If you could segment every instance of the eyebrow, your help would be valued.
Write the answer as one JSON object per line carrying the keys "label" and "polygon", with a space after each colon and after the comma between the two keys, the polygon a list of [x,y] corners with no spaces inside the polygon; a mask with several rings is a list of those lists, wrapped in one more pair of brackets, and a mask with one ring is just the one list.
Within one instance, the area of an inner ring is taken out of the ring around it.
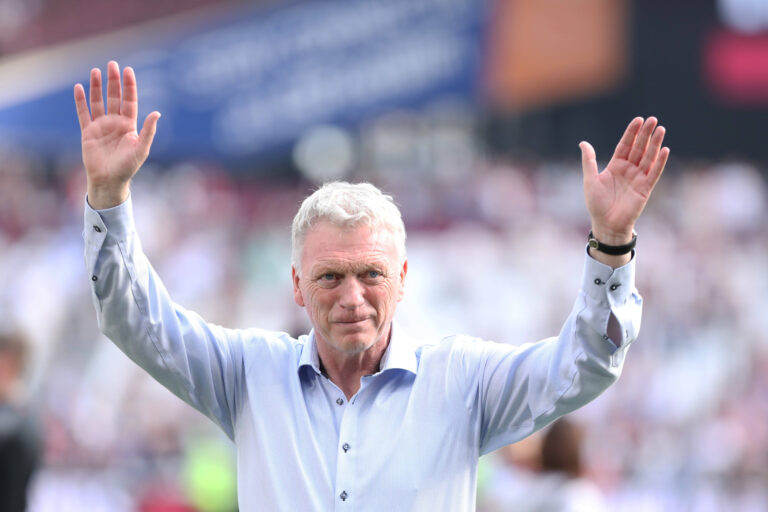
{"label": "eyebrow", "polygon": [[310,269],[310,274],[313,276],[321,276],[328,273],[341,274],[349,274],[347,273],[359,274],[369,270],[374,269],[383,273],[388,269],[389,265],[382,261],[377,260],[360,264],[356,264],[352,265],[344,263],[345,264],[325,263],[320,263]]}

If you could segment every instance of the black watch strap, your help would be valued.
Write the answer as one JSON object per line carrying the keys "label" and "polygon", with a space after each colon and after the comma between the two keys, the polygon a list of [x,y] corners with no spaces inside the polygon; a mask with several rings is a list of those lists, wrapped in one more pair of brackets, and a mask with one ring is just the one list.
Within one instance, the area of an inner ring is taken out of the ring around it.
{"label": "black watch strap", "polygon": [[595,238],[591,230],[589,234],[588,244],[590,248],[595,249],[606,254],[613,255],[623,255],[630,252],[635,248],[637,240],[637,234],[633,231],[633,236],[630,242],[623,245],[615,246],[604,244]]}

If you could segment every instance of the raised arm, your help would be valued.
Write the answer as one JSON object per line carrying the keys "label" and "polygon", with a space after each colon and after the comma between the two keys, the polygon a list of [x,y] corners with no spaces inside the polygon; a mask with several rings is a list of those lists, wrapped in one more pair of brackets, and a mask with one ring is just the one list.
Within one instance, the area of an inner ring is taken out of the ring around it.
{"label": "raised arm", "polygon": [[[485,453],[523,438],[557,418],[584,405],[604,391],[619,377],[627,350],[639,332],[642,300],[634,285],[634,265],[629,265],[631,254],[614,256],[590,249],[591,256],[604,265],[586,258],[581,288],[571,313],[557,338],[518,347],[503,344],[475,342],[462,345],[461,369],[470,383],[469,397],[478,397],[482,414],[480,452]],[[630,242],[635,224],[663,170],[670,150],[662,147],[665,130],[651,117],[646,120],[636,118],[630,122],[606,168],[599,173],[594,148],[587,142],[581,143],[585,198],[595,238],[607,245],[623,245]]]}
{"label": "raised arm", "polygon": [[[664,126],[657,126],[657,118],[651,117],[644,121],[640,116],[631,121],[616,148],[613,156],[603,172],[598,172],[595,150],[587,141],[580,142],[584,180],[584,190],[587,208],[590,215],[593,235],[599,241],[608,245],[623,245],[631,242],[634,227],[663,171],[669,155],[669,148],[662,146],[665,130]],[[599,261],[615,268],[626,264],[631,258],[630,254],[614,256],[590,249],[590,254]]]}
{"label": "raised arm", "polygon": [[148,156],[161,113],[154,111],[146,117],[141,132],[137,132],[138,102],[136,78],[132,68],[126,67],[123,72],[123,91],[118,63],[110,60],[107,67],[107,99],[106,110],[103,100],[101,71],[97,67],[90,71],[90,111],[83,86],[79,83],[75,85],[74,96],[81,133],[83,161],[86,169],[88,202],[95,209],[106,209],[122,203],[128,198],[130,182]]}
{"label": "raised arm", "polygon": [[123,91],[117,62],[109,62],[108,67],[107,101],[106,109],[102,99],[100,70],[92,69],[90,79],[90,111],[82,85],[75,85],[75,102],[82,131],[82,148],[88,183],[88,204],[84,209],[85,261],[100,330],[129,357],[168,389],[212,419],[232,438],[240,393],[243,363],[241,333],[207,323],[198,315],[175,304],[145,255],[135,228],[129,192],[130,181],[148,156],[159,116],[156,111],[148,115],[141,131],[137,134],[137,88],[133,70],[127,67],[123,73]]}

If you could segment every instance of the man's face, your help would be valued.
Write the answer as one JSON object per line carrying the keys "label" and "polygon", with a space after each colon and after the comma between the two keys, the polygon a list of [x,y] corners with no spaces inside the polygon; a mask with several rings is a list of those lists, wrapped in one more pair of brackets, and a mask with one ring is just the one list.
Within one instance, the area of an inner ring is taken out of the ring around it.
{"label": "man's face", "polygon": [[318,343],[325,343],[328,347],[345,354],[356,354],[371,348],[375,343],[389,336],[391,322],[398,302],[402,299],[404,278],[407,272],[407,262],[400,257],[392,234],[386,230],[373,230],[365,225],[345,230],[327,222],[320,222],[307,233],[304,242],[300,272],[293,268],[294,297],[297,304],[306,308],[316,333]]}

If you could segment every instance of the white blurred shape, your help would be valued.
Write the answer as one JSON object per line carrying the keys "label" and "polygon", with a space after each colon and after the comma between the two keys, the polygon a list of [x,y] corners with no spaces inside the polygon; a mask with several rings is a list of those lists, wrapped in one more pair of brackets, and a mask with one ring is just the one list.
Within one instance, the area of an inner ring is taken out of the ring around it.
{"label": "white blurred shape", "polygon": [[755,33],[768,28],[768,3],[764,0],[718,0],[717,4],[720,16],[724,23],[730,27],[740,32],[749,33]]}
{"label": "white blurred shape", "polygon": [[348,132],[338,127],[329,125],[319,125],[305,132],[294,147],[293,158],[296,165],[302,174],[308,179],[316,183],[323,183],[329,181],[341,179],[348,175],[354,162],[354,151],[351,137]]}

